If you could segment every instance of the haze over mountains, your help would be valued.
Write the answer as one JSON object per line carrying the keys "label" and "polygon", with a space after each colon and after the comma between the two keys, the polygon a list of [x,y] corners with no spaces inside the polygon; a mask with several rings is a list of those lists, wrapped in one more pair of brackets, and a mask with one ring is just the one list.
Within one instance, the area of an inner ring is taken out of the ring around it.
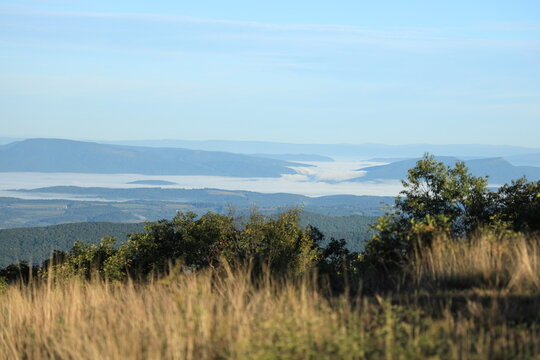
{"label": "haze over mountains", "polygon": [[[371,160],[391,163],[386,165],[365,167],[360,170],[365,172],[363,176],[353,172],[350,176],[336,176],[337,181],[347,181],[362,182],[380,180],[399,180],[404,178],[408,169],[414,166],[419,157],[401,160],[411,154],[421,154],[428,150],[437,150],[438,159],[452,166],[457,160],[465,160],[474,176],[488,176],[491,184],[502,184],[526,175],[529,180],[540,180],[540,167],[522,165],[540,165],[540,150],[508,146],[482,145],[384,145],[372,144],[350,145],[318,145],[254,142],[212,141],[202,142],[169,140],[150,142],[132,142],[166,146],[183,145],[208,149],[216,148],[248,152],[254,156],[220,151],[196,150],[173,147],[161,147],[117,145],[57,139],[29,139],[0,146],[0,172],[39,172],[115,174],[172,175],[190,175],[258,178],[279,178],[285,175],[298,175],[306,173],[305,168],[317,169],[325,162],[332,162],[331,154],[346,154],[350,157],[357,153],[358,159],[367,159],[369,154],[375,154],[379,157]],[[505,157],[476,158],[487,154],[499,154]],[[443,156],[447,152],[452,152],[452,156]]]}
{"label": "haze over mountains", "polygon": [[507,156],[506,159],[514,165],[523,166],[533,166],[540,167],[540,152],[536,153],[517,155]]}
{"label": "haze over mountains", "polygon": [[390,145],[370,143],[358,144],[302,144],[260,141],[233,141],[219,140],[199,141],[167,139],[163,140],[141,140],[109,142],[114,144],[159,147],[176,147],[212,151],[226,151],[245,154],[263,153],[268,154],[313,154],[331,157],[342,157],[364,159],[379,157],[406,158],[421,157],[426,151],[440,156],[453,156],[465,159],[486,157],[503,157],[527,154],[540,154],[540,149],[516,146],[496,145],[468,144],[420,144]]}
{"label": "haze over mountains", "polygon": [[0,146],[0,172],[68,172],[91,173],[132,173],[154,175],[198,175],[244,177],[278,177],[284,174],[293,174],[297,173],[289,167],[300,164],[286,161],[224,152],[193,150],[174,148],[159,148],[112,145],[57,139],[30,139]]}

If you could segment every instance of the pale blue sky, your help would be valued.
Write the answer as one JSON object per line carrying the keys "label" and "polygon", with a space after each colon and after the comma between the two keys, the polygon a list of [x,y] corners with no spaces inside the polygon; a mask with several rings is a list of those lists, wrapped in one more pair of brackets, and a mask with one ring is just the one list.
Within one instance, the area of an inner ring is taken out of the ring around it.
{"label": "pale blue sky", "polygon": [[0,137],[57,137],[104,140],[177,138],[188,139],[264,140],[309,143],[490,143],[540,147],[540,1],[280,1],[188,1],[16,0],[0,2]]}

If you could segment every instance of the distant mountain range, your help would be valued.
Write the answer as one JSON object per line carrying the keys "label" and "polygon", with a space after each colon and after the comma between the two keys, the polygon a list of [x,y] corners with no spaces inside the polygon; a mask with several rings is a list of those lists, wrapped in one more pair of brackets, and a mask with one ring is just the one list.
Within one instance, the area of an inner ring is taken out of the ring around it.
{"label": "distant mountain range", "polygon": [[532,148],[515,146],[468,144],[450,144],[446,145],[428,144],[389,145],[368,143],[362,144],[302,144],[256,141],[232,141],[218,140],[202,141],[170,140],[141,140],[110,142],[115,144],[160,147],[176,147],[212,151],[226,151],[245,154],[261,153],[268,154],[316,154],[331,157],[343,157],[365,159],[377,157],[396,158],[417,158],[428,152],[443,156],[453,156],[468,159],[474,157],[480,158],[495,157],[504,157],[516,155],[540,153],[540,148]]}
{"label": "distant mountain range", "polygon": [[533,166],[540,167],[540,152],[537,153],[529,154],[516,155],[510,156],[505,157],[508,161],[514,165],[523,166]]}
{"label": "distant mountain range", "polygon": [[[508,183],[512,180],[525,176],[531,181],[540,180],[540,167],[522,166],[514,166],[504,159],[500,158],[493,158],[469,160],[465,162],[471,173],[476,176],[489,176],[489,184],[501,184]],[[407,174],[408,169],[413,168],[419,159],[408,159],[390,163],[386,165],[382,165],[363,168],[360,170],[368,172],[363,176],[351,180],[360,182],[365,181],[400,179],[405,179]],[[454,157],[437,156],[436,160],[440,161],[452,167],[459,159]]]}
{"label": "distant mountain range", "polygon": [[183,149],[177,148],[161,148],[111,145],[88,142],[54,139],[29,139],[0,146],[0,172],[63,172],[96,173],[108,174],[113,173],[130,173],[152,175],[205,175],[243,177],[278,177],[283,174],[293,174],[297,173],[289,166],[307,166],[282,160],[222,152]]}
{"label": "distant mountain range", "polygon": [[[380,160],[387,159],[395,160],[420,157],[426,152],[444,156],[452,156],[467,160],[475,158],[503,157],[514,165],[540,166],[540,148],[535,148],[515,146],[474,144],[420,144],[390,145],[369,143],[359,144],[304,144],[258,141],[239,141],[217,140],[200,141],[186,140],[166,139],[162,140],[135,140],[113,141],[95,141],[95,143],[118,146],[164,148],[176,148],[217,152],[227,152],[288,161],[330,161],[337,157],[355,158],[361,160],[376,158]],[[0,144],[15,143],[17,139],[0,137]]]}
{"label": "distant mountain range", "polygon": [[296,174],[294,167],[311,166],[299,162],[320,161],[334,161],[333,156],[392,163],[386,167],[363,168],[369,173],[356,181],[383,179],[402,179],[409,168],[413,167],[417,159],[427,151],[438,155],[452,165],[458,158],[465,160],[475,175],[490,175],[491,183],[501,183],[525,175],[531,180],[537,179],[540,165],[540,149],[507,146],[485,145],[424,145],[338,144],[297,144],[262,142],[165,140],[159,141],[127,141],[122,143],[146,145],[142,146],[111,144],[55,139],[29,139],[0,145],[0,172],[68,172],[110,174],[115,173],[130,173],[148,175],[199,175],[245,177],[279,177],[285,174]]}

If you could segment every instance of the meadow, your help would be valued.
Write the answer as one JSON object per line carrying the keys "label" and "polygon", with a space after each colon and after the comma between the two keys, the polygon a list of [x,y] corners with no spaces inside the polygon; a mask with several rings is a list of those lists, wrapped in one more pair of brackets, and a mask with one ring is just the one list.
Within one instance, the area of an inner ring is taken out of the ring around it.
{"label": "meadow", "polygon": [[48,279],[4,286],[0,296],[0,359],[356,359],[531,359],[540,357],[540,329],[538,325],[540,300],[540,244],[537,238],[518,236],[499,238],[491,235],[479,235],[470,242],[448,241],[420,250],[402,282],[390,292],[371,293],[367,291],[332,293],[315,271],[296,277],[276,277],[267,272],[255,281],[250,266],[236,267],[227,266],[188,273],[177,269],[145,281],[109,281],[96,276],[88,280],[75,277],[57,280],[50,272]]}

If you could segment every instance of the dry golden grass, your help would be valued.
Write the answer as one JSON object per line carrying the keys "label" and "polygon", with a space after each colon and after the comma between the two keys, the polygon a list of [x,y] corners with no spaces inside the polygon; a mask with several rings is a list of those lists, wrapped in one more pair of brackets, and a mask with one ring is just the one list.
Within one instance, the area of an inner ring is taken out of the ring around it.
{"label": "dry golden grass", "polygon": [[491,232],[483,232],[475,236],[469,241],[450,241],[444,238],[440,238],[433,243],[431,247],[424,247],[417,252],[416,260],[413,264],[413,272],[418,283],[437,289],[454,288],[471,288],[504,290],[514,293],[536,293],[540,291],[540,239],[511,233],[498,234]]}
{"label": "dry golden grass", "polygon": [[[433,284],[482,274],[484,294],[473,291],[431,295],[424,292],[411,291],[385,296],[326,296],[313,277],[282,280],[267,278],[254,286],[247,268],[219,272],[210,270],[189,274],[180,272],[154,281],[117,283],[100,280],[84,281],[75,278],[56,282],[51,280],[27,285],[10,285],[0,293],[0,359],[427,359],[481,359],[540,358],[539,300],[536,295],[539,257],[538,246],[530,239],[521,238],[518,242],[504,242],[504,250],[493,244],[489,238],[481,238],[469,245],[436,246],[423,252],[416,269],[419,282]],[[504,287],[506,293],[487,294],[485,283]],[[511,290],[527,290],[528,295],[512,296]]]}

